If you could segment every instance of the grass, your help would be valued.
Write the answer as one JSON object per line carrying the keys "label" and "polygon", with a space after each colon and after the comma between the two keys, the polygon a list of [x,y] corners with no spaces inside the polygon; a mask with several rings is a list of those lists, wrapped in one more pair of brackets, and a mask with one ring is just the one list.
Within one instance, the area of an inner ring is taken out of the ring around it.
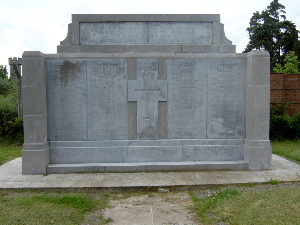
{"label": "grass", "polygon": [[40,195],[38,196],[22,196],[18,197],[12,196],[2,196],[0,199],[0,224],[78,224],[83,218],[83,214],[91,210],[93,205],[93,201],[85,196],[81,195],[74,195],[54,196]]}
{"label": "grass", "polygon": [[277,142],[272,142],[272,149],[273,153],[289,158],[299,163],[300,165],[300,141],[275,141]]}
{"label": "grass", "polygon": [[266,181],[267,184],[276,185],[281,183],[281,181],[274,179],[269,180],[267,183]]}
{"label": "grass", "polygon": [[300,187],[290,187],[286,188],[281,188],[262,191],[232,192],[235,194],[230,194],[230,190],[227,190],[217,193],[215,199],[211,196],[201,199],[192,194],[195,205],[197,211],[200,224],[218,224],[218,223],[235,225],[260,224],[268,225],[279,224],[299,224],[300,218],[300,206],[299,202],[300,196]]}
{"label": "grass", "polygon": [[[81,193],[75,193],[71,194],[65,193],[36,193],[28,191],[19,193],[0,191],[0,224],[24,224],[22,225],[41,224],[74,225],[80,224],[83,221],[86,214],[94,210],[100,210],[106,208],[108,203],[108,196],[99,194],[96,199],[89,194]],[[103,224],[107,223],[109,219],[105,219],[101,216],[97,219]]]}
{"label": "grass", "polygon": [[0,142],[0,165],[1,165],[18,157],[21,157],[21,153],[22,147],[20,146],[15,145],[1,144]]}
{"label": "grass", "polygon": [[226,190],[216,193],[210,196],[203,199],[199,199],[193,192],[190,193],[194,202],[194,205],[196,209],[201,222],[205,222],[205,223],[209,222],[209,220],[206,213],[210,210],[216,207],[222,201],[230,197],[231,196],[237,195],[239,192],[235,190],[226,189]]}

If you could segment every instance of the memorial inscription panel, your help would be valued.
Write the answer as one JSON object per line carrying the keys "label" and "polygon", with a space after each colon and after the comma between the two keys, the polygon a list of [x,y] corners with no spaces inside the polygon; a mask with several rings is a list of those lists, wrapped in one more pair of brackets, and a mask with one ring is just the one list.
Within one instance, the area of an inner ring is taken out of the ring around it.
{"label": "memorial inscription panel", "polygon": [[127,111],[127,61],[123,59],[103,59],[99,60],[87,60],[88,87],[88,127],[89,125],[88,134],[88,140],[111,140],[128,139],[127,134],[128,131],[127,122],[124,118],[128,118]]}
{"label": "memorial inscription panel", "polygon": [[81,60],[47,60],[46,71],[47,69],[47,100],[48,122],[48,134],[49,140],[87,140],[87,115],[86,111],[87,95],[87,89],[86,85],[87,81],[86,66],[86,62]]}
{"label": "memorial inscription panel", "polygon": [[89,23],[85,22],[80,24],[80,45],[103,45],[107,44],[111,45],[116,44],[212,44],[212,22],[104,22],[97,22]]}
{"label": "memorial inscription panel", "polygon": [[242,138],[245,134],[245,115],[244,93],[245,60],[239,59],[231,60],[223,59],[167,59],[167,68],[168,80],[158,80],[159,66],[158,59],[136,59],[136,68],[137,80],[127,80],[127,59],[70,60],[47,60],[47,85],[49,129],[49,140],[128,140],[129,121],[123,118],[129,118],[128,111],[128,102],[136,102],[136,117],[137,134],[136,139],[158,139],[159,127],[159,102],[165,102],[167,114],[166,120],[167,132],[166,138],[193,139],[218,138]]}
{"label": "memorial inscription panel", "polygon": [[47,78],[48,124],[48,135],[50,141],[66,140],[70,141],[75,140],[110,140],[127,139],[127,121],[123,119],[127,117],[127,100],[127,63],[125,59],[101,59],[97,60],[47,60]]}
{"label": "memorial inscription panel", "polygon": [[245,94],[244,90],[245,86],[246,61],[241,59],[173,59],[168,61],[169,85],[168,118],[169,128],[168,130],[169,138],[242,138],[245,134],[245,103],[244,105]]}
{"label": "memorial inscription panel", "polygon": [[168,100],[168,138],[178,138],[182,139],[187,138],[206,138],[206,75],[204,72],[203,61],[196,59],[170,59],[168,62],[168,81],[169,85]]}
{"label": "memorial inscription panel", "polygon": [[245,85],[246,61],[241,59],[209,59],[207,62],[207,70],[209,75],[207,82],[208,89],[207,106],[207,123],[208,121],[207,134],[207,138],[242,138],[245,134],[245,105],[244,101],[245,97]]}

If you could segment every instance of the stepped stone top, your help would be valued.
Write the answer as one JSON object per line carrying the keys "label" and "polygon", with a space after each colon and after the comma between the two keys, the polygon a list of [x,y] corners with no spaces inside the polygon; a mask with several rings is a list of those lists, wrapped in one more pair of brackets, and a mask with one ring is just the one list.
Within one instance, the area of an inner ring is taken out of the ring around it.
{"label": "stepped stone top", "polygon": [[58,53],[68,52],[72,53],[85,52],[194,52],[198,53],[215,52],[226,52],[235,53],[235,47],[230,40],[227,39],[224,32],[224,26],[220,21],[220,14],[72,14],[72,22],[68,27],[68,34],[58,47]]}

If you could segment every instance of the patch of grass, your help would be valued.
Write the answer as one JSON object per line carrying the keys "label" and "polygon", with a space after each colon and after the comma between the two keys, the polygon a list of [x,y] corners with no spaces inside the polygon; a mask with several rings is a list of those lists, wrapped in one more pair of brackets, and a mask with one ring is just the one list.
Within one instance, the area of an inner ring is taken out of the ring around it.
{"label": "patch of grass", "polygon": [[83,215],[88,212],[92,210],[95,206],[95,201],[87,195],[79,194],[55,195],[44,195],[25,196],[21,196],[7,195],[0,197],[0,224],[78,224],[84,219]]}
{"label": "patch of grass", "polygon": [[300,165],[300,141],[275,141],[277,142],[272,142],[272,149],[273,153],[289,158],[299,163]]}
{"label": "patch of grass", "polygon": [[0,142],[0,165],[5,164],[5,163],[14,159],[21,156],[22,147],[17,145],[13,145],[1,144]]}
{"label": "patch of grass", "polygon": [[56,196],[42,195],[38,195],[40,196],[36,196],[32,197],[34,201],[42,203],[48,203],[57,205],[61,205],[66,207],[70,207],[78,210],[84,213],[90,211],[93,207],[93,202],[89,197],[82,195],[72,195]]}
{"label": "patch of grass", "polygon": [[[216,224],[220,223],[236,225],[243,224],[262,224],[266,225],[281,224],[299,224],[300,218],[300,206],[299,202],[300,196],[300,187],[287,187],[289,188],[272,189],[261,191],[251,191],[243,192],[231,198],[229,197],[222,201],[218,201],[206,209],[205,208],[199,211],[199,218],[202,223],[207,224]],[[198,204],[203,205],[202,201],[212,201],[206,199],[202,200],[194,196],[193,198],[196,198],[196,207]]]}
{"label": "patch of grass", "polygon": [[281,183],[281,181],[274,179],[269,180],[271,181],[266,182],[267,184],[276,185]]}
{"label": "patch of grass", "polygon": [[202,223],[203,222],[207,222],[210,220],[208,220],[206,212],[213,209],[214,208],[224,200],[236,195],[237,195],[240,193],[236,190],[227,189],[222,191],[221,191],[203,199],[198,198],[193,192],[190,193],[192,198],[198,215]]}
{"label": "patch of grass", "polygon": [[240,183],[242,184],[237,184],[234,186],[241,187],[252,187],[258,184],[256,183]]}

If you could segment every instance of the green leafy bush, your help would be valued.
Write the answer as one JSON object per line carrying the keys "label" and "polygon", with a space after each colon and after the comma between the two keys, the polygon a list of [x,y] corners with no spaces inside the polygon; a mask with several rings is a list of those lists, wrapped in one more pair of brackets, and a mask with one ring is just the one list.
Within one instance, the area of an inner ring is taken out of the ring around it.
{"label": "green leafy bush", "polygon": [[[23,119],[18,117],[18,83],[10,79],[6,76],[0,76],[0,142],[19,143],[23,143]],[[1,67],[0,70],[1,73]]]}
{"label": "green leafy bush", "polygon": [[0,140],[1,142],[18,143],[22,143],[23,141],[23,118],[18,118],[18,113],[15,111],[4,110],[0,110]]}
{"label": "green leafy bush", "polygon": [[18,84],[12,80],[3,78],[0,78],[0,110],[6,110],[13,111],[17,110],[18,106]]}
{"label": "green leafy bush", "polygon": [[285,57],[284,62],[284,66],[283,66],[280,64],[276,64],[273,70],[278,73],[299,73],[298,66],[299,68],[299,62],[297,57],[294,51],[290,51]]}
{"label": "green leafy bush", "polygon": [[15,88],[15,86],[16,86],[12,80],[5,78],[1,78],[0,76],[0,95],[5,96],[11,93],[13,88]]}
{"label": "green leafy bush", "polygon": [[7,70],[6,66],[0,65],[0,78],[7,78],[8,73]]}
{"label": "green leafy bush", "polygon": [[271,107],[270,120],[270,139],[273,140],[296,140],[300,139],[300,113],[298,113],[291,115],[287,114],[287,109],[288,103],[284,103],[279,106],[280,107],[274,108],[276,107]]}

